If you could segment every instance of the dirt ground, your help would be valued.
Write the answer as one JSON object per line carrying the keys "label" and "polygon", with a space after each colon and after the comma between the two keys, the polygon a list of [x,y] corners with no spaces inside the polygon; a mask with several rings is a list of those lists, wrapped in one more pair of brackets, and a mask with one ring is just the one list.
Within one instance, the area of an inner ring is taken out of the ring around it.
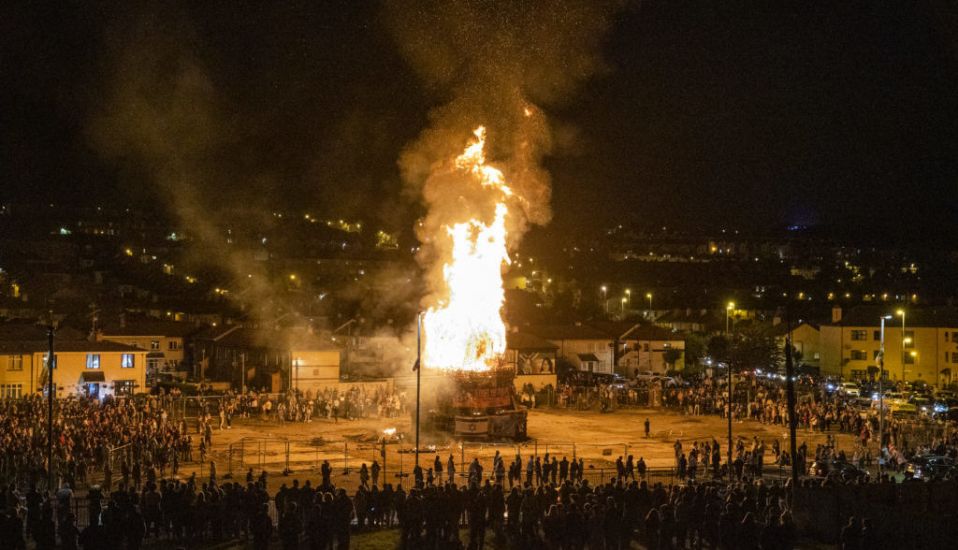
{"label": "dirt ground", "polygon": [[[215,461],[217,475],[243,481],[250,467],[257,476],[263,470],[267,471],[270,491],[294,480],[318,482],[320,464],[327,459],[334,470],[334,483],[351,490],[359,483],[358,470],[362,462],[371,465],[374,459],[385,465],[383,480],[406,484],[414,462],[414,430],[409,417],[391,419],[315,420],[307,424],[265,422],[258,418],[234,419],[232,429],[214,430],[212,451],[204,465],[188,464],[181,467],[181,477],[195,472],[201,477],[208,476],[209,460]],[[724,459],[727,439],[727,422],[716,416],[685,416],[657,409],[622,409],[609,413],[590,411],[541,409],[530,411],[528,422],[529,440],[518,444],[514,442],[462,441],[438,434],[422,433],[420,459],[424,469],[432,466],[436,453],[442,458],[444,468],[450,454],[455,458],[457,473],[462,473],[472,458],[478,457],[488,473],[497,449],[510,462],[518,452],[526,460],[530,454],[562,456],[583,458],[588,473],[605,475],[605,471],[614,469],[615,457],[631,455],[644,458],[650,468],[669,468],[674,466],[674,442],[680,439],[686,452],[695,440],[701,443],[714,438],[721,443]],[[783,449],[788,449],[788,434],[784,426],[769,426],[751,420],[733,423],[733,437],[763,439],[770,453],[773,440],[778,439]],[[387,443],[385,462],[381,456],[381,446],[378,442],[386,428],[394,428],[402,440]],[[825,435],[799,430],[798,441],[807,443],[810,448],[825,441]],[[854,437],[837,433],[838,446],[850,452],[854,445]],[[643,423],[647,417],[651,423],[651,438],[644,438]]]}

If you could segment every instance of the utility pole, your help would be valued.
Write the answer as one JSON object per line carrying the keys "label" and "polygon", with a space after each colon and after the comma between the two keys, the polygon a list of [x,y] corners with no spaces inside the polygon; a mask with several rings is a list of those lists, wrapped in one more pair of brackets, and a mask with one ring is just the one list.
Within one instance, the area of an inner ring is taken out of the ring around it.
{"label": "utility pole", "polygon": [[[731,354],[726,350],[727,358],[728,382],[728,420],[728,447],[727,451],[729,480],[731,481],[732,477],[733,447],[732,435],[733,395],[733,383]],[[734,302],[729,302],[726,307],[726,330],[727,350],[731,350],[731,340],[729,330],[729,317],[735,306]]]}
{"label": "utility pole", "polygon": [[796,409],[796,400],[794,380],[793,349],[792,344],[790,308],[786,307],[786,326],[787,330],[785,347],[786,357],[786,380],[787,402],[789,425],[790,451],[792,476],[792,484],[793,488],[798,487],[799,475],[800,475],[797,457],[796,424],[797,426]]}
{"label": "utility pole", "polygon": [[880,320],[880,330],[879,375],[879,382],[878,386],[879,392],[879,431],[878,468],[879,482],[881,479],[884,459],[883,450],[884,422],[883,390],[882,385],[884,373],[884,343],[885,321],[892,318],[891,315],[883,315]]}
{"label": "utility pole", "polygon": [[415,466],[419,467],[420,441],[420,413],[421,403],[420,399],[421,395],[421,373],[422,369],[421,358],[421,342],[422,320],[422,313],[420,312],[417,317],[417,358],[415,367],[416,373],[416,392],[415,445]]}
{"label": "utility pole", "polygon": [[54,475],[53,454],[53,422],[55,393],[54,370],[55,365],[54,344],[54,334],[55,330],[52,319],[47,327],[48,343],[48,358],[47,362],[48,372],[48,444],[47,452],[48,468],[48,490],[53,490],[55,477]]}

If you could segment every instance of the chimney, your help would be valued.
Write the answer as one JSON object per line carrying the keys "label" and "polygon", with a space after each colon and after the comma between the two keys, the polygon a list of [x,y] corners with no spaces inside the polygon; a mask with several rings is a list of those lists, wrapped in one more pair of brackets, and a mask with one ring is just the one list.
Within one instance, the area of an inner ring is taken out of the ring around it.
{"label": "chimney", "polygon": [[835,305],[832,309],[832,314],[831,319],[834,324],[841,322],[842,318],[842,310],[841,306]]}

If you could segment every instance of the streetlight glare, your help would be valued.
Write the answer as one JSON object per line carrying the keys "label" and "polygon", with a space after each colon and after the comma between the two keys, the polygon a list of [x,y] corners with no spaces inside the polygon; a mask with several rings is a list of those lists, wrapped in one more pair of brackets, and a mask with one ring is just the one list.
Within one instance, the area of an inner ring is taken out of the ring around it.
{"label": "streetlight glare", "polygon": [[652,293],[647,293],[646,296],[646,298],[651,299],[652,297]]}
{"label": "streetlight glare", "polygon": [[733,302],[729,302],[727,305],[727,310],[734,310],[735,308],[735,303]]}
{"label": "streetlight glare", "polygon": [[902,316],[906,313],[905,312],[903,309],[899,309],[896,311],[896,315],[901,316]]}

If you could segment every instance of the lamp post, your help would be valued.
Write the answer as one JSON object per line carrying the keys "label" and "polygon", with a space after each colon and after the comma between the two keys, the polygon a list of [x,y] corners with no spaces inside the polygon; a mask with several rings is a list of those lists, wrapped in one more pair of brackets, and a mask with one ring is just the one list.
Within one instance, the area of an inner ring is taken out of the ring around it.
{"label": "lamp post", "polygon": [[606,314],[608,314],[608,310],[607,293],[608,289],[606,285],[602,285],[600,288],[603,298],[603,307]]}
{"label": "lamp post", "polygon": [[622,297],[620,303],[620,313],[623,318],[624,318],[625,314],[625,306],[627,301],[627,297]]}
{"label": "lamp post", "polygon": [[48,462],[47,466],[48,470],[48,490],[55,490],[54,483],[53,446],[53,425],[54,405],[56,386],[54,380],[55,357],[54,350],[54,334],[55,328],[52,323],[47,326],[48,340],[48,360],[47,362],[48,372],[48,439],[47,458]]}
{"label": "lamp post", "polygon": [[419,467],[420,439],[420,413],[421,403],[420,399],[421,393],[421,373],[422,369],[421,358],[421,342],[422,320],[422,311],[417,315],[417,358],[415,366],[416,374],[416,416],[415,420],[416,424],[415,429],[415,466]]}
{"label": "lamp post", "polygon": [[653,309],[652,304],[653,294],[650,292],[646,294],[646,298],[648,299],[649,303],[649,312],[648,316],[651,321],[653,317]]}
{"label": "lamp post", "polygon": [[626,289],[624,292],[626,296],[627,301],[630,308],[631,310],[631,289]]}
{"label": "lamp post", "polygon": [[900,341],[901,351],[901,358],[902,380],[903,384],[905,381],[905,359],[906,361],[905,348],[906,340],[905,333],[906,317],[906,313],[904,309],[898,309],[895,314],[901,316],[902,323],[901,328],[901,337]]}
{"label": "lamp post", "polygon": [[879,453],[878,468],[879,478],[881,478],[884,458],[883,451],[884,416],[883,393],[882,382],[884,374],[884,343],[885,321],[893,318],[891,315],[885,315],[880,318],[880,339],[879,362],[879,381],[878,385],[879,401]]}
{"label": "lamp post", "polygon": [[[728,384],[728,448],[727,452],[728,460],[727,464],[729,475],[729,479],[731,482],[732,469],[732,439],[733,389],[732,366],[730,358],[727,356]],[[734,302],[729,302],[726,307],[726,329],[727,351],[730,346],[729,321],[730,314],[735,308]]]}

